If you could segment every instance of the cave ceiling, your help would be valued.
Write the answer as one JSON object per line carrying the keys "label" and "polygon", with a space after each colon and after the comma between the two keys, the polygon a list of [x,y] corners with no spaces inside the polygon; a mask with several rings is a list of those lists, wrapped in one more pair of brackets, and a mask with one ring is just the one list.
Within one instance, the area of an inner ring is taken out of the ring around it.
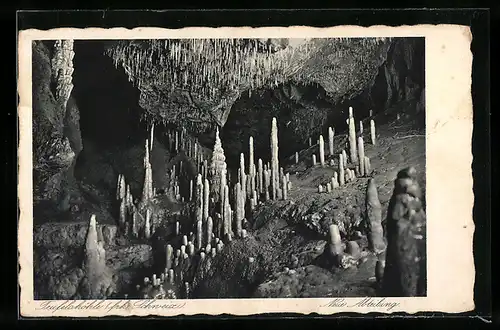
{"label": "cave ceiling", "polygon": [[112,58],[116,67],[123,67],[131,82],[140,90],[139,104],[144,110],[144,118],[149,121],[182,126],[192,132],[199,132],[215,126],[224,126],[232,106],[241,95],[258,89],[275,88],[284,84],[296,86],[317,84],[323,88],[332,104],[351,98],[360,93],[374,81],[380,66],[385,62],[392,40],[388,38],[349,38],[318,39],[180,39],[124,40],[108,42],[105,53]]}

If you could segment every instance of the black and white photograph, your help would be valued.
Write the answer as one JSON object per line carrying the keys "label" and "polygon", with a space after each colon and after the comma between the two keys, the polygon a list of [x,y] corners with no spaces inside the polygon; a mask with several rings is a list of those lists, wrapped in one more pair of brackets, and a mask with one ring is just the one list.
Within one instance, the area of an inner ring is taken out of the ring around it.
{"label": "black and white photograph", "polygon": [[65,39],[32,41],[32,173],[33,223],[33,296],[35,300],[285,298],[427,297],[426,206],[426,37],[334,37],[330,38],[192,38],[140,39]]}

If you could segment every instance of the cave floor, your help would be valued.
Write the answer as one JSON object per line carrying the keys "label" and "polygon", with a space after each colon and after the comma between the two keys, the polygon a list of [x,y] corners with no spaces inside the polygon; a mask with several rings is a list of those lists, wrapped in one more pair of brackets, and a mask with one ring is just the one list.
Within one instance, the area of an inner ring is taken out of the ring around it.
{"label": "cave floor", "polygon": [[[203,278],[193,289],[192,298],[298,297],[332,297],[375,296],[375,257],[367,248],[367,238],[362,226],[366,188],[369,177],[361,177],[329,192],[318,193],[318,185],[327,185],[337,167],[328,165],[330,156],[326,150],[326,166],[311,166],[312,154],[317,151],[317,145],[299,152],[299,164],[291,164],[295,158],[291,157],[282,164],[292,183],[287,200],[261,202],[248,218],[248,237],[232,240],[217,254]],[[34,237],[35,297],[47,299],[67,299],[78,296],[78,283],[81,279],[74,274],[74,269],[80,267],[74,262],[84,241],[86,223],[78,221],[70,223],[46,223],[35,226]],[[377,185],[384,220],[397,172],[410,165],[417,169],[419,182],[425,195],[425,133],[410,122],[393,122],[377,128],[378,140],[375,146],[370,143],[369,136],[365,133],[365,154],[371,159],[372,177]],[[154,260],[154,252],[148,242],[131,242],[114,238],[117,233],[113,233],[106,237],[107,265],[114,271],[118,295],[123,297],[147,274]],[[344,243],[355,241],[359,249],[351,252],[355,257],[351,267],[342,270],[335,268],[325,255],[325,250],[328,225],[334,221],[338,223]],[[346,135],[337,135],[335,139],[335,156],[345,147]]]}

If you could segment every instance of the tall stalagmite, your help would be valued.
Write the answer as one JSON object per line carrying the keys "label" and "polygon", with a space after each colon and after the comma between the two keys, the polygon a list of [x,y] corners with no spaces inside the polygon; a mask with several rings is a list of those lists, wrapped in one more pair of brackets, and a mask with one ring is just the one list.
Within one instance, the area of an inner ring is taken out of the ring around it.
{"label": "tall stalagmite", "polygon": [[329,155],[332,156],[334,155],[334,142],[333,144],[334,138],[334,131],[332,127],[329,127],[328,131],[329,143]]}
{"label": "tall stalagmite", "polygon": [[202,218],[203,222],[206,222],[209,216],[209,201],[210,187],[208,179],[205,179],[204,185],[203,198],[203,216]]}
{"label": "tall stalagmite", "polygon": [[319,138],[319,151],[320,163],[323,168],[325,165],[324,147],[324,140],[322,135],[320,135]]}
{"label": "tall stalagmite", "polygon": [[364,160],[365,162],[364,144],[363,137],[361,136],[358,137],[358,141],[359,165],[359,170],[360,176],[364,176],[365,174],[365,169]]}
{"label": "tall stalagmite", "polygon": [[234,189],[235,209],[235,221],[236,233],[239,238],[241,235],[242,226],[242,222],[244,217],[244,204],[243,197],[241,193],[241,183],[237,182]]}
{"label": "tall stalagmite", "polygon": [[278,131],[276,118],[275,117],[272,119],[271,140],[271,197],[272,199],[276,199],[278,186],[279,182],[278,183],[279,177],[278,179],[279,171],[278,146]]}
{"label": "tall stalagmite", "polygon": [[351,161],[354,165],[358,163],[357,155],[356,136],[355,121],[353,115],[353,108],[349,107],[349,141],[350,155]]}
{"label": "tall stalagmite", "polygon": [[376,145],[376,132],[375,123],[373,119],[371,119],[370,122],[370,133],[371,141],[372,145]]}
{"label": "tall stalagmite", "polygon": [[263,163],[261,158],[259,158],[258,161],[258,185],[257,189],[261,194],[264,190],[264,180],[263,167]]}
{"label": "tall stalagmite", "polygon": [[254,143],[253,138],[254,137],[250,136],[249,141],[249,172],[251,179],[251,189],[249,190],[253,191],[255,188],[255,171],[254,150]]}
{"label": "tall stalagmite", "polygon": [[219,131],[217,127],[215,140],[210,167],[211,189],[211,193],[214,198],[214,201],[221,201],[221,195],[220,193],[223,188],[221,183],[223,175],[224,177],[226,174],[227,165],[226,165],[224,152],[221,141],[219,135]]}
{"label": "tall stalagmite", "polygon": [[368,238],[369,246],[370,250],[376,253],[377,255],[385,251],[386,246],[384,238],[382,223],[382,207],[380,202],[378,196],[377,188],[373,179],[369,179],[367,187],[366,196],[366,214],[365,218],[368,229]]}
{"label": "tall stalagmite", "polygon": [[426,236],[426,216],[423,208],[422,193],[416,178],[416,168],[410,167],[402,170],[398,173],[395,183],[393,194],[389,203],[387,214],[387,244],[386,261],[382,289],[384,295],[402,297],[426,295]]}

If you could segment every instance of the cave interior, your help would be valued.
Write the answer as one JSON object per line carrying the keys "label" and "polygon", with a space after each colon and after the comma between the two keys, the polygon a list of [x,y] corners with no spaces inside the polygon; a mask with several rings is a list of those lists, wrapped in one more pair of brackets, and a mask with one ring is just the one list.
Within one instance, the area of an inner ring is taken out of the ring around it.
{"label": "cave interior", "polygon": [[[404,172],[419,189],[417,215],[425,210],[425,38],[334,38],[326,39],[266,39],[104,40],[39,41],[33,42],[33,170],[35,299],[74,299],[111,297],[212,298],[363,296],[380,295],[379,267],[391,258],[409,259],[390,250],[399,240],[392,237],[388,208],[397,192],[398,174]],[[369,199],[370,188],[375,182],[385,249],[383,253],[374,248]],[[398,293],[422,294],[422,264],[413,262],[405,271],[419,274],[415,283],[401,285]],[[385,273],[393,279],[404,276],[387,266]],[[414,249],[426,259],[420,241]],[[353,141],[357,146],[355,158],[351,153]]]}

